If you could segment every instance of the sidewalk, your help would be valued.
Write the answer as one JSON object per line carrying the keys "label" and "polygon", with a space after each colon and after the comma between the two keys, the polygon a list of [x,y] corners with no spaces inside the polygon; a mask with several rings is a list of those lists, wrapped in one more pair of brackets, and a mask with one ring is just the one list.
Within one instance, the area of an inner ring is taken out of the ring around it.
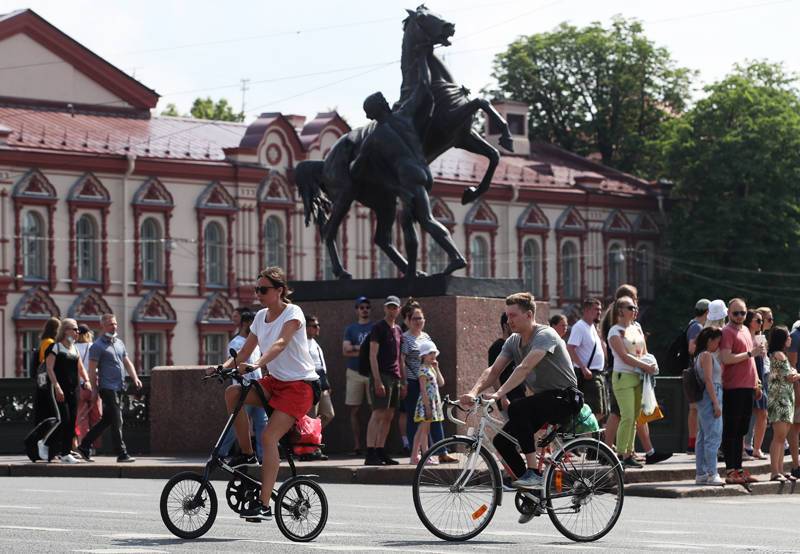
{"label": "sidewalk", "polygon": [[[800,493],[800,486],[790,483],[769,482],[769,465],[767,460],[744,461],[744,466],[762,482],[751,485],[752,493],[737,485],[719,487],[694,485],[694,457],[680,452],[665,462],[626,472],[626,495],[633,496],[672,498],[711,496],[730,496],[752,494],[790,494]],[[94,463],[65,464],[57,463],[30,462],[25,456],[0,456],[0,476],[28,476],[168,479],[182,470],[202,473],[207,457],[174,457],[140,456],[135,463],[118,464],[114,457],[97,456]],[[326,461],[296,462],[298,473],[317,475],[322,483],[349,483],[410,486],[416,467],[407,463],[408,458],[400,458],[401,464],[396,466],[364,466],[361,458],[334,456]],[[217,469],[212,475],[213,480],[228,481],[228,474]],[[284,462],[278,479],[284,479],[288,474],[288,468]]]}

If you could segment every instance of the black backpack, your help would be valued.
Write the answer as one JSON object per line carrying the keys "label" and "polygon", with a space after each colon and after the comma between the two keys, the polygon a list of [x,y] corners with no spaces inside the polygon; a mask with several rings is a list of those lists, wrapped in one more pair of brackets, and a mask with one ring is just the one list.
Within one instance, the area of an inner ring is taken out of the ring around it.
{"label": "black backpack", "polygon": [[689,343],[687,337],[687,332],[692,323],[691,321],[672,342],[668,348],[666,354],[664,368],[666,375],[681,375],[683,371],[691,366],[691,358],[689,354]]}
{"label": "black backpack", "polygon": [[681,374],[684,393],[689,403],[694,403],[699,401],[702,399],[705,388],[705,384],[701,380],[697,370],[694,364],[689,367],[684,369]]}

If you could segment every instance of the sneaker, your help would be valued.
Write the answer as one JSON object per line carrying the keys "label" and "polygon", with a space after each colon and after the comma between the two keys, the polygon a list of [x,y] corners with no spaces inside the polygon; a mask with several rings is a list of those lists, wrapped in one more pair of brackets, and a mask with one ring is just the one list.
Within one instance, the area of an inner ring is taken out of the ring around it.
{"label": "sneaker", "polygon": [[399,461],[394,459],[390,457],[384,453],[379,453],[378,456],[379,460],[381,461],[383,465],[398,465]]}
{"label": "sneaker", "polygon": [[536,489],[541,488],[543,484],[543,478],[532,469],[527,469],[521,477],[512,483],[515,488]]}
{"label": "sneaker", "polygon": [[656,451],[649,455],[645,456],[645,461],[647,465],[655,464],[666,460],[672,457],[672,453]]}
{"label": "sneaker", "polygon": [[123,453],[117,457],[117,463],[132,463],[136,461],[136,458],[135,458],[131,456],[127,453]]}
{"label": "sneaker", "polygon": [[80,463],[80,460],[76,458],[71,454],[67,454],[61,457],[61,462],[64,463],[71,464],[75,464]]}
{"label": "sneaker", "polygon": [[527,523],[532,520],[535,516],[536,515],[532,509],[529,513],[521,513],[519,519],[518,518],[518,523],[523,524]]}
{"label": "sneaker", "polygon": [[512,485],[512,481],[510,477],[506,476],[502,478],[502,488],[504,492],[516,492],[516,488]]}
{"label": "sneaker", "polygon": [[631,468],[635,469],[639,469],[643,468],[643,465],[637,461],[632,457],[627,457],[622,460],[621,464],[624,470],[625,469]]}
{"label": "sneaker", "polygon": [[725,481],[720,477],[718,473],[715,473],[709,476],[708,476],[705,484],[715,486],[725,486]]}
{"label": "sneaker", "polygon": [[91,451],[92,450],[81,445],[79,445],[76,449],[77,454],[84,460],[88,462],[93,462]]}
{"label": "sneaker", "polygon": [[49,447],[45,444],[43,440],[39,440],[37,443],[38,454],[41,459],[45,461],[49,461]]}
{"label": "sneaker", "polygon": [[738,471],[746,483],[752,483],[760,481],[755,477],[751,475],[749,471],[745,469],[742,469]]}
{"label": "sneaker", "polygon": [[708,480],[708,476],[706,475],[696,475],[695,484],[699,485],[703,485],[707,484]]}
{"label": "sneaker", "polygon": [[271,521],[273,517],[271,507],[269,506],[264,506],[261,501],[257,501],[250,507],[241,511],[240,514],[240,518],[249,520],[260,521]]}
{"label": "sneaker", "polygon": [[729,470],[726,475],[725,482],[728,484],[736,484],[743,485],[745,482],[743,476],[736,470]]}
{"label": "sneaker", "polygon": [[368,454],[365,459],[364,464],[366,466],[380,466],[384,464],[381,458],[374,454],[370,455]]}
{"label": "sneaker", "polygon": [[255,454],[239,454],[230,458],[228,465],[233,468],[249,467],[256,467],[259,465]]}
{"label": "sneaker", "polygon": [[790,474],[796,478],[800,479],[800,467],[796,467],[791,470]]}

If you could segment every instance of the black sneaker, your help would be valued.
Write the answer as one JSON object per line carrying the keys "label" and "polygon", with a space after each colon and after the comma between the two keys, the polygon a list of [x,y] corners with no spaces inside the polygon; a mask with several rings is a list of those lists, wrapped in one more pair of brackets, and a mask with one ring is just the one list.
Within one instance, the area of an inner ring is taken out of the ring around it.
{"label": "black sneaker", "polygon": [[91,449],[83,446],[79,445],[75,450],[80,456],[84,460],[88,462],[94,462],[94,459],[92,459]]}
{"label": "black sneaker", "polygon": [[645,460],[646,464],[650,465],[658,463],[666,460],[672,457],[672,453],[656,451],[652,453],[654,454],[646,455]]}
{"label": "black sneaker", "polygon": [[259,464],[255,454],[245,455],[247,454],[238,454],[238,455],[231,457],[228,463],[229,466],[233,468],[237,468],[249,466],[252,467],[257,467]]}
{"label": "black sneaker", "polygon": [[117,457],[117,463],[131,463],[136,461],[136,458],[135,458],[131,456],[127,453],[123,453]]}
{"label": "black sneaker", "polygon": [[383,465],[398,465],[399,461],[392,458],[387,455],[384,455],[379,458]]}
{"label": "black sneaker", "polygon": [[364,466],[378,466],[385,465],[381,458],[376,455],[370,455],[368,454],[365,459]]}
{"label": "black sneaker", "polygon": [[635,460],[633,457],[627,457],[622,460],[621,464],[624,469],[630,468],[639,469],[643,468],[643,465]]}
{"label": "black sneaker", "polygon": [[261,501],[257,501],[250,507],[241,511],[240,518],[250,521],[271,521],[273,517],[272,511],[270,506],[264,506]]}

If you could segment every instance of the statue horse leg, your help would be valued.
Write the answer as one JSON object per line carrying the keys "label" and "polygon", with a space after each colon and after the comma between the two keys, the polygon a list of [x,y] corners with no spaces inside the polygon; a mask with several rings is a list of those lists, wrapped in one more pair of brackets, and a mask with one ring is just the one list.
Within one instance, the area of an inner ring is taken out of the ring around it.
{"label": "statue horse leg", "polygon": [[405,275],[408,270],[408,262],[393,245],[391,233],[393,225],[395,221],[396,207],[396,198],[393,194],[391,198],[385,199],[375,203],[373,207],[376,219],[376,227],[374,237],[374,242],[389,258],[398,268]]}
{"label": "statue horse leg", "polygon": [[487,169],[478,187],[469,187],[465,189],[462,195],[462,204],[467,204],[474,201],[489,189],[494,173],[499,163],[500,157],[498,150],[490,144],[474,130],[470,130],[468,134],[459,139],[453,146],[488,158],[489,162]]}
{"label": "statue horse leg", "polygon": [[337,197],[333,204],[330,216],[324,223],[320,225],[320,235],[328,251],[331,262],[334,275],[339,279],[351,279],[352,275],[344,269],[341,262],[336,242],[338,230],[354,199],[351,187]]}
{"label": "statue horse leg", "polygon": [[466,261],[457,248],[453,241],[449,231],[446,227],[433,217],[427,190],[424,186],[417,189],[413,201],[413,207],[414,217],[420,224],[424,231],[428,233],[432,239],[438,243],[448,255],[450,261],[448,265],[442,272],[444,274],[449,274],[466,267]]}

